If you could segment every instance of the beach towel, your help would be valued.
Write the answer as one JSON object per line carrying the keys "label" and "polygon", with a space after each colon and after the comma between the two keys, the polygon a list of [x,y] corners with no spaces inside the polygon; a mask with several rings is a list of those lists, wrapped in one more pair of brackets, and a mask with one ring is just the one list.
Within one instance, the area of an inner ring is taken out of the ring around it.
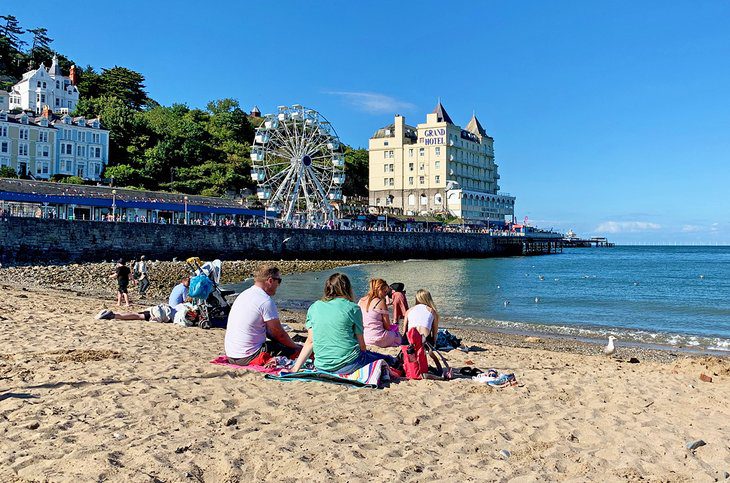
{"label": "beach towel", "polygon": [[360,368],[349,374],[339,374],[315,370],[302,370],[296,373],[281,373],[280,375],[266,374],[265,378],[281,381],[290,381],[294,380],[305,381],[315,381],[347,385],[358,387],[375,388],[379,387],[381,381],[385,381],[389,380],[388,364],[383,360],[377,360],[369,364]]}
{"label": "beach towel", "polygon": [[276,357],[269,360],[270,362],[266,365],[247,365],[245,366],[229,363],[226,355],[220,355],[209,363],[236,369],[250,370],[267,374],[278,375],[282,370],[289,369],[293,366],[295,361],[293,361],[285,357]]}

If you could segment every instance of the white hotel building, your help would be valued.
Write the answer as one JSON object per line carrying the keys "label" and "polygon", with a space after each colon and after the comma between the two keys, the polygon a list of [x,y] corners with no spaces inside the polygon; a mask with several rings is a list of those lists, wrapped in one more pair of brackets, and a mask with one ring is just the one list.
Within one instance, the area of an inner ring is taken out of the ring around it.
{"label": "white hotel building", "polygon": [[513,218],[515,197],[505,194],[499,194],[499,175],[494,161],[493,138],[488,135],[474,115],[465,128],[455,125],[439,101],[434,112],[427,114],[426,122],[413,127],[405,124],[405,117],[395,115],[394,123],[377,131],[369,141],[369,204],[393,212],[398,212],[408,215],[442,213],[449,213],[469,223],[502,223]]}
{"label": "white hotel building", "polygon": [[48,179],[55,174],[76,176],[86,179],[99,180],[108,161],[109,151],[109,131],[101,128],[100,120],[96,118],[73,117],[69,114],[75,110],[79,97],[73,66],[69,77],[62,75],[55,55],[49,70],[42,65],[24,75],[20,82],[14,85],[9,93],[0,90],[0,166],[9,166],[22,177],[31,177],[39,179]]}

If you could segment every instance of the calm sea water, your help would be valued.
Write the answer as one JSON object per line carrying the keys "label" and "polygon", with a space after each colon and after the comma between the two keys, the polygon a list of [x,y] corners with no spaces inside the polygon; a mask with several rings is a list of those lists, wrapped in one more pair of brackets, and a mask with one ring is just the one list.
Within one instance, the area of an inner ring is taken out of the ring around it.
{"label": "calm sea water", "polygon": [[[347,267],[339,270],[347,274],[353,282],[356,294],[363,295],[370,278],[379,277],[391,282],[404,282],[410,303],[418,288],[430,289],[447,326],[496,329],[532,333],[548,333],[599,339],[613,333],[621,340],[642,343],[694,347],[701,349],[730,351],[730,247],[625,247],[567,250],[561,255],[489,259],[417,260]],[[321,296],[324,280],[333,271],[287,275],[276,297],[280,306],[306,307]],[[251,283],[235,287],[243,288]]]}

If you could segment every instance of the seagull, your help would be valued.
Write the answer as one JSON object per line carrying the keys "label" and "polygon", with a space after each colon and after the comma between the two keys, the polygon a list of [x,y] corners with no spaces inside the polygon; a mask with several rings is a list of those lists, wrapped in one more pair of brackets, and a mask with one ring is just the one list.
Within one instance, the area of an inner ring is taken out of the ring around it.
{"label": "seagull", "polygon": [[704,279],[704,275],[700,275],[699,277],[700,279]]}
{"label": "seagull", "polygon": [[534,301],[536,302],[534,303],[539,303],[540,300],[539,297],[535,297]]}
{"label": "seagull", "polygon": [[288,242],[291,238],[292,237],[289,237],[285,238],[282,242],[282,244],[284,244]]}
{"label": "seagull", "polygon": [[498,284],[496,288],[499,289],[502,287],[499,285]]}
{"label": "seagull", "polygon": [[545,278],[543,275],[539,275],[539,280],[543,281]]}
{"label": "seagull", "polygon": [[613,336],[609,336],[608,339],[608,343],[604,348],[604,354],[608,356],[614,355],[615,351],[615,347],[614,343],[615,337]]}
{"label": "seagull", "polygon": [[511,303],[507,300],[505,300],[503,303],[504,307],[506,307]]}
{"label": "seagull", "polygon": [[635,286],[638,286],[639,284],[639,282],[633,282],[634,287]]}

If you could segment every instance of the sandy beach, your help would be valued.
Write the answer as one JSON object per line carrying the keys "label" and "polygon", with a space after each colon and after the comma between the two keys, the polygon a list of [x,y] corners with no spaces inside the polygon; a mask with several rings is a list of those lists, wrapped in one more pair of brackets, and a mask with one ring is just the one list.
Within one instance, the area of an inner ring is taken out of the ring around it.
{"label": "sandy beach", "polygon": [[[94,320],[94,315],[110,302],[94,296],[40,288],[18,289],[5,284],[0,307],[0,481],[7,481],[326,481],[533,481],[556,480],[591,481],[714,481],[725,479],[730,469],[730,360],[707,357],[667,356],[653,358],[642,352],[638,365],[624,362],[635,355],[630,348],[620,348],[614,359],[601,355],[551,350],[551,342],[511,336],[469,334],[468,344],[485,350],[468,353],[453,351],[446,356],[454,367],[466,364],[516,373],[520,386],[494,389],[471,380],[398,382],[380,390],[358,389],[312,382],[280,382],[265,380],[261,374],[215,366],[207,363],[223,351],[223,330],[184,329],[170,324]],[[282,311],[282,321],[301,331],[302,313]],[[707,445],[688,451],[687,442],[702,439]],[[699,381],[701,372],[713,378],[711,383]]]}

